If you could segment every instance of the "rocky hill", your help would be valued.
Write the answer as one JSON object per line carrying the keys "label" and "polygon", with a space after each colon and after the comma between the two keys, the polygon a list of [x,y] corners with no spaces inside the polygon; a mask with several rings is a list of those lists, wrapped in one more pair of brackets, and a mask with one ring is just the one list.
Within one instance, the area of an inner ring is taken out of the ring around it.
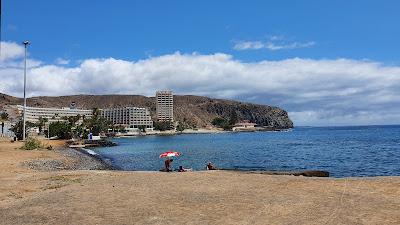
{"label": "rocky hill", "polygon": [[[247,120],[265,126],[270,126],[281,129],[294,127],[286,111],[277,107],[247,103],[229,100],[215,99],[206,97],[186,95],[176,95],[174,98],[174,116],[176,121],[183,121],[201,127],[205,127],[211,124],[211,121],[218,116],[228,118],[234,110],[239,120]],[[154,117],[156,108],[154,97],[148,97],[136,95],[74,95],[68,96],[51,97],[45,96],[29,98],[27,101],[27,106],[44,107],[67,107],[74,101],[78,108],[90,109],[96,107],[100,108],[128,106],[148,107]],[[0,108],[7,105],[23,104],[23,99],[10,96],[0,93]]]}

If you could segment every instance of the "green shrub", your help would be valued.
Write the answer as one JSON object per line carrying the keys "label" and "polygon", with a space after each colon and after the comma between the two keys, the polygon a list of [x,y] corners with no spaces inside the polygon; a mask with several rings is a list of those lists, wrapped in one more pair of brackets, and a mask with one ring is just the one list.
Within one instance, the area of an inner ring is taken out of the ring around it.
{"label": "green shrub", "polygon": [[[22,140],[23,138],[23,123],[22,121],[18,121],[15,125],[12,126],[10,130],[15,134],[18,140]],[[25,132],[28,136],[27,132],[30,128],[35,127],[35,124],[28,121],[26,123]]]}
{"label": "green shrub", "polygon": [[28,138],[27,138],[23,146],[22,147],[23,150],[33,150],[43,148],[45,147],[43,145],[38,139],[30,137]]}
{"label": "green shrub", "polygon": [[217,117],[213,119],[212,122],[213,125],[218,127],[222,127],[227,124],[228,124],[228,120],[227,122],[224,118],[218,117]]}
{"label": "green shrub", "polygon": [[185,124],[181,122],[178,122],[178,124],[176,128],[176,131],[181,132],[183,132],[186,128]]}
{"label": "green shrub", "polygon": [[56,136],[60,139],[70,139],[72,136],[72,127],[68,122],[62,121],[56,121],[58,122],[54,122],[49,125],[50,137],[52,137]]}
{"label": "green shrub", "polygon": [[156,121],[158,122],[154,122],[154,126],[155,130],[165,131],[168,130],[172,130],[173,128],[172,122],[170,121]]}
{"label": "green shrub", "polygon": [[219,128],[223,128],[225,130],[231,130],[233,126],[233,125],[229,123],[231,122],[225,119],[220,117],[217,117],[213,119],[212,122],[213,125]]}

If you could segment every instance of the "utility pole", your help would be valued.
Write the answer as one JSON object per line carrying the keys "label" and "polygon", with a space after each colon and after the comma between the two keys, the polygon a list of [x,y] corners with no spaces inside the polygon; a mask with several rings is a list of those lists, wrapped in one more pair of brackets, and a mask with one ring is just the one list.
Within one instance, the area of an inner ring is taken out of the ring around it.
{"label": "utility pole", "polygon": [[23,141],[25,141],[26,135],[26,81],[27,63],[27,47],[30,43],[29,41],[25,41],[23,42],[25,49],[24,66],[24,98],[23,115]]}

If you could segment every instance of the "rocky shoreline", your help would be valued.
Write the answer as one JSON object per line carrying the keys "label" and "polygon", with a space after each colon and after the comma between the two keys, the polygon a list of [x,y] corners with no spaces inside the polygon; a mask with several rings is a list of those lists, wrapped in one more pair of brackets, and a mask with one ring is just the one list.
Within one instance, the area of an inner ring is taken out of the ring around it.
{"label": "rocky shoreline", "polygon": [[27,161],[22,163],[22,165],[31,169],[42,171],[49,171],[72,170],[116,170],[116,168],[112,166],[110,162],[103,160],[100,156],[92,155],[83,150],[64,147],[59,147],[54,151],[61,156],[60,159],[36,159]]}
{"label": "rocky shoreline", "polygon": [[[23,167],[39,171],[47,171],[78,170],[114,170],[123,171],[123,169],[117,167],[109,160],[105,159],[90,149],[65,147],[61,145],[53,151],[60,157],[54,158],[39,158],[26,161],[20,163]],[[252,173],[268,175],[286,175],[293,176],[316,177],[329,177],[330,175],[328,171],[307,170],[295,171],[276,171],[254,170],[231,169],[227,168],[221,168],[218,170],[226,171],[244,173]],[[103,141],[108,144],[104,146],[115,146],[116,144],[110,141]],[[91,144],[97,144],[94,146],[100,146],[96,141]],[[64,142],[64,145],[68,144],[68,142]],[[110,143],[113,145],[108,145]],[[152,171],[156,172],[157,170]]]}
{"label": "rocky shoreline", "polygon": [[[73,148],[63,148],[61,149],[55,150],[63,156],[74,159],[74,163],[64,163],[60,160],[40,160],[30,161],[26,162],[28,167],[32,169],[48,171],[61,170],[118,170],[123,171],[123,170],[112,165],[109,161],[105,160],[97,154],[91,154],[87,149],[79,148],[71,149]],[[329,177],[329,172],[325,171],[312,170],[296,171],[272,171],[254,170],[252,171],[236,169],[221,169],[219,170],[228,171],[246,173],[252,173],[270,175],[287,175],[294,176],[317,177]]]}

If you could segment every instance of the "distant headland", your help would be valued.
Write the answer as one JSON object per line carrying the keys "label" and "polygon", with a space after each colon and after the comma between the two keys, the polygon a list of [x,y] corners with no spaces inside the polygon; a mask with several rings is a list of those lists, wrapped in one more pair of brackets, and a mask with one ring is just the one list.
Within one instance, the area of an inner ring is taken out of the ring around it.
{"label": "distant headland", "polygon": [[[212,121],[216,118],[224,118],[228,119],[233,111],[236,115],[238,120],[251,122],[261,126],[270,127],[276,129],[288,129],[293,127],[293,123],[285,110],[277,107],[236,101],[189,95],[174,95],[174,120],[187,124],[190,126],[201,128],[206,128],[212,126]],[[150,110],[152,117],[156,118],[156,102],[154,97],[149,97],[138,95],[72,95],[68,96],[46,96],[32,97],[27,100],[27,105],[34,107],[67,107],[72,103],[76,104],[77,108],[85,109],[102,108],[133,106],[144,107]],[[23,99],[0,93],[0,109],[7,105],[17,105],[23,103]]]}

